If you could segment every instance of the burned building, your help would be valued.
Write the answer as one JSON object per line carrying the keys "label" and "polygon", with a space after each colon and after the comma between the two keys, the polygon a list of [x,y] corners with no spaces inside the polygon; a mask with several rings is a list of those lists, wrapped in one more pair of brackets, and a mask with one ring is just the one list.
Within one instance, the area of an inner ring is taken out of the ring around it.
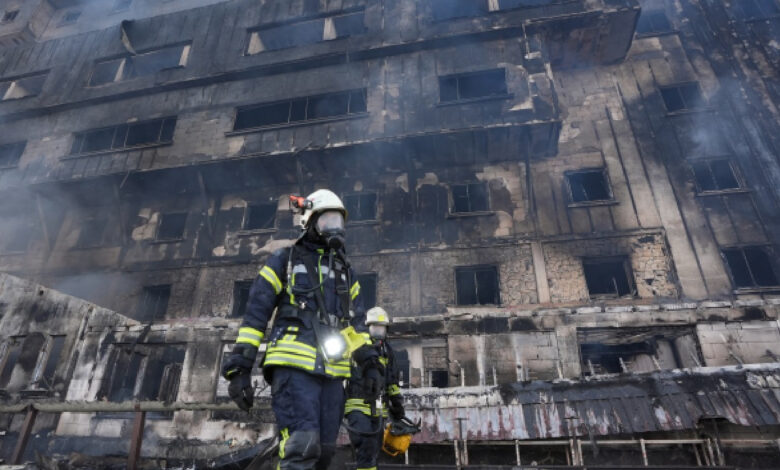
{"label": "burned building", "polygon": [[[407,457],[410,463],[492,464],[769,466],[776,459],[780,405],[777,396],[780,347],[780,138],[779,3],[768,0],[0,0],[0,271],[0,387],[3,391],[2,452],[7,461],[74,452],[103,457],[128,455],[132,435],[143,437],[142,457],[169,461],[206,460],[257,444],[275,433],[267,410],[250,416],[229,409],[218,369],[223,354],[234,341],[251,282],[266,257],[298,236],[287,196],[329,187],[347,205],[350,255],[367,302],[383,306],[394,316],[393,339],[402,355],[404,387],[411,415],[423,418],[424,429]],[[133,432],[132,401],[181,404],[148,412],[139,434]],[[113,408],[76,410],[74,402],[118,404]],[[268,396],[258,372],[258,396]],[[17,445],[32,430],[30,445]]]}

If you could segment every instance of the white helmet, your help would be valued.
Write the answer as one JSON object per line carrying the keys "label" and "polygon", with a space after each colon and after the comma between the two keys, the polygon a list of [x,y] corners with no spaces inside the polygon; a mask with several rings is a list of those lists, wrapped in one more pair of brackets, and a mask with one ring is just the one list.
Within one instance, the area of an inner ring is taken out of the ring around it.
{"label": "white helmet", "polygon": [[373,307],[366,312],[366,325],[384,325],[386,326],[390,324],[390,318],[388,313],[381,307]]}
{"label": "white helmet", "polygon": [[345,222],[347,218],[347,212],[341,200],[336,194],[329,190],[325,189],[320,189],[310,194],[304,201],[304,211],[300,219],[300,225],[302,229],[306,229],[313,216],[327,210],[338,210],[343,214]]}

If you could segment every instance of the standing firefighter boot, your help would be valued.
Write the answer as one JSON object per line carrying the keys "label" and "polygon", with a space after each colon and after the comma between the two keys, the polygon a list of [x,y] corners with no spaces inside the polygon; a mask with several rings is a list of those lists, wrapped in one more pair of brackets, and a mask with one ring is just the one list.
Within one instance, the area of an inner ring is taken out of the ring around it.
{"label": "standing firefighter boot", "polygon": [[319,432],[315,430],[301,430],[290,433],[289,434],[285,428],[282,432],[282,440],[280,444],[279,455],[280,459],[279,466],[279,470],[314,470],[321,453]]}

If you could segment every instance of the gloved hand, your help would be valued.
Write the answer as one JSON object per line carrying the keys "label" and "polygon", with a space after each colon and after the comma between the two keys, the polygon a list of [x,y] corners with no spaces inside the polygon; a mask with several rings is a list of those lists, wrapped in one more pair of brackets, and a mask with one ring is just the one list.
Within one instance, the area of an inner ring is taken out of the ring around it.
{"label": "gloved hand", "polygon": [[369,364],[378,363],[379,354],[375,347],[371,345],[364,345],[353,352],[352,358],[360,367],[367,368]]}
{"label": "gloved hand", "polygon": [[373,400],[379,396],[384,386],[384,382],[383,375],[378,367],[370,367],[364,371],[364,378],[363,382],[364,386],[364,393],[366,397]]}
{"label": "gloved hand", "polygon": [[231,376],[230,383],[228,387],[228,393],[231,399],[244,411],[249,411],[253,405],[254,389],[251,382],[251,375],[248,373],[236,373]]}
{"label": "gloved hand", "polygon": [[225,361],[222,368],[222,375],[226,380],[231,380],[234,375],[245,374],[249,375],[254,365],[257,354],[257,348],[247,344],[236,344],[230,354]]}
{"label": "gloved hand", "polygon": [[399,420],[405,418],[405,412],[401,395],[393,395],[388,398],[388,410],[392,419]]}

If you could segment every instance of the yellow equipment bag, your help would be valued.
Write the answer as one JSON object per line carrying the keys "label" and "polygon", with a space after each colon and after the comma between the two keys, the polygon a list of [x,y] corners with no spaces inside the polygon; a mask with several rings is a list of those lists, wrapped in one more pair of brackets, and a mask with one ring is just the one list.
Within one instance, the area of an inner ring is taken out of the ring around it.
{"label": "yellow equipment bag", "polygon": [[394,435],[390,433],[391,425],[389,423],[384,431],[382,450],[390,456],[394,457],[404,453],[408,450],[412,439],[412,434],[408,434]]}

